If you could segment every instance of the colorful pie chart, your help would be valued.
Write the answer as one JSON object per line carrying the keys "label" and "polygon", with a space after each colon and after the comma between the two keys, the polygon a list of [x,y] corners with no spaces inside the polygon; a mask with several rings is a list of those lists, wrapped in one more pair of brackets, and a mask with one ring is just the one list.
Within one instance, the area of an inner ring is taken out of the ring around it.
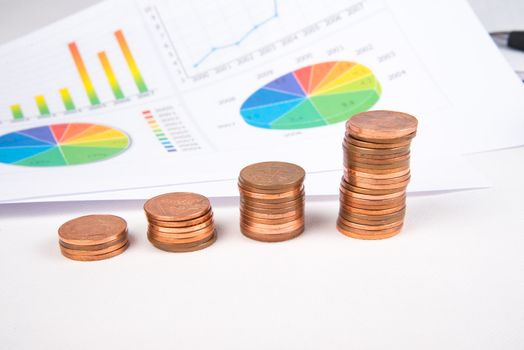
{"label": "colorful pie chart", "polygon": [[121,131],[107,126],[89,123],[63,123],[36,127],[9,133],[0,136],[0,163],[32,167],[46,167],[76,165],[90,163],[107,159],[123,152],[129,147],[130,141],[129,137]]}
{"label": "colorful pie chart", "polygon": [[358,63],[346,61],[333,61],[307,66],[286,74],[270,82],[256,91],[242,104],[240,112],[246,123],[256,127],[270,129],[301,129],[327,125],[345,121],[355,114],[370,109],[379,99],[381,92],[381,87],[372,71],[367,67]]}

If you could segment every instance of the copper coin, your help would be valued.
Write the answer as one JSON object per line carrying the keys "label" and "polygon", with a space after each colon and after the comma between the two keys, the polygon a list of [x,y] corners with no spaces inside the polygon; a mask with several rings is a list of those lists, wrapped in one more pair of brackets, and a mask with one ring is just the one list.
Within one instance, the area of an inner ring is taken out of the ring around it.
{"label": "copper coin", "polygon": [[344,133],[347,138],[355,139],[359,141],[368,143],[390,145],[400,143],[411,142],[412,139],[416,136],[416,132],[410,134],[404,137],[397,138],[377,139],[367,138],[352,134],[350,130],[349,132]]}
{"label": "copper coin", "polygon": [[397,154],[407,153],[411,150],[409,146],[393,148],[383,149],[375,149],[359,147],[352,144],[345,143],[343,146],[343,150],[348,151],[346,152],[354,153],[358,155],[370,155],[391,156]]}
{"label": "copper coin", "polygon": [[410,168],[406,167],[401,170],[388,173],[372,173],[364,171],[352,169],[347,169],[347,172],[348,176],[361,177],[359,178],[381,179],[387,179],[396,178],[407,174],[410,172]]}
{"label": "copper coin", "polygon": [[390,189],[398,188],[402,188],[406,187],[409,183],[411,179],[411,174],[408,174],[395,178],[379,180],[381,179],[369,179],[352,176],[350,177],[342,177],[344,181],[354,186],[362,188]]}
{"label": "copper coin", "polygon": [[241,228],[241,231],[243,235],[251,239],[263,242],[280,242],[292,239],[299,236],[304,230],[304,226],[294,231],[282,234],[277,234],[267,235],[254,233],[248,230]]}
{"label": "copper coin", "polygon": [[101,250],[106,248],[115,246],[120,243],[126,241],[127,241],[128,237],[127,236],[127,232],[126,230],[126,234],[114,240],[110,241],[106,243],[94,245],[79,245],[71,244],[64,242],[61,240],[59,240],[59,244],[64,247],[68,249],[75,250],[80,250],[84,251],[88,250],[92,251]]}
{"label": "copper coin", "polygon": [[365,168],[353,166],[349,168],[349,171],[375,175],[385,175],[396,174],[402,172],[406,172],[410,171],[410,169],[409,165],[397,168],[379,169],[375,169]]}
{"label": "copper coin", "polygon": [[396,206],[400,205],[405,202],[406,196],[405,194],[399,197],[384,199],[365,199],[361,198],[351,197],[343,193],[340,197],[341,202],[345,203],[351,206],[362,205],[366,205],[370,207],[381,206]]}
{"label": "copper coin", "polygon": [[284,198],[276,199],[265,199],[243,196],[242,192],[240,192],[240,196],[241,200],[251,203],[253,204],[251,205],[258,205],[258,203],[270,205],[271,204],[275,204],[275,205],[289,202],[297,200],[304,198],[305,192],[303,191],[296,195],[296,196]]}
{"label": "copper coin", "polygon": [[347,212],[354,214],[364,215],[369,216],[377,216],[379,217],[383,215],[387,215],[398,212],[398,211],[405,210],[406,207],[404,203],[398,206],[389,208],[387,209],[372,209],[374,208],[368,209],[369,208],[364,209],[346,205],[345,206],[342,202],[340,208]]}
{"label": "copper coin", "polygon": [[240,225],[241,232],[245,233],[249,233],[257,235],[264,235],[268,237],[280,235],[291,234],[301,232],[303,232],[304,228],[304,223],[298,223],[297,225],[289,228],[275,230],[277,229],[258,229],[248,226]]}
{"label": "copper coin", "polygon": [[380,189],[382,188],[363,188],[355,186],[353,186],[349,184],[345,184],[344,187],[350,191],[355,193],[369,195],[383,195],[392,194],[401,191],[405,191],[406,189],[407,183],[406,181],[406,186],[402,187],[392,188]]}
{"label": "copper coin", "polygon": [[117,216],[111,215],[87,215],[70,220],[65,223],[57,230],[61,241],[75,245],[92,245],[103,244],[120,238],[127,233],[127,224],[125,220]]}
{"label": "copper coin", "polygon": [[156,227],[148,224],[148,231],[152,232],[160,236],[164,236],[167,238],[174,238],[178,239],[189,238],[201,235],[205,232],[210,232],[214,230],[215,226],[212,221],[210,224],[195,230],[182,232],[167,232]]}
{"label": "copper coin", "polygon": [[195,225],[187,227],[164,227],[155,225],[151,223],[148,226],[157,231],[168,233],[178,233],[185,234],[192,233],[192,232],[200,230],[213,225],[213,221],[214,220],[210,219],[208,221]]}
{"label": "copper coin", "polygon": [[240,205],[246,205],[262,209],[278,209],[298,206],[303,205],[305,201],[304,195],[300,195],[294,199],[287,201],[282,201],[277,203],[264,201],[254,201],[249,198],[245,197],[240,197]]}
{"label": "copper coin", "polygon": [[339,212],[339,216],[340,216],[346,220],[352,222],[359,224],[368,225],[374,225],[389,224],[399,220],[403,219],[405,215],[405,211],[402,211],[387,215],[378,216],[376,215],[364,216],[366,215],[359,215],[352,212],[348,212],[341,208]]}
{"label": "copper coin", "polygon": [[273,214],[271,213],[278,214],[285,213],[291,211],[304,208],[304,201],[303,201],[292,206],[288,206],[277,208],[257,207],[259,206],[253,205],[249,205],[245,203],[241,203],[240,207],[245,209],[251,211],[264,214]]}
{"label": "copper coin", "polygon": [[296,227],[299,222],[304,223],[304,217],[300,216],[295,219],[294,220],[282,223],[275,223],[268,220],[265,222],[246,220],[245,219],[241,220],[241,224],[246,227],[253,227],[256,229],[263,229],[274,230],[285,229],[291,227]]}
{"label": "copper coin", "polygon": [[344,141],[345,144],[351,144],[358,147],[376,149],[385,149],[396,148],[409,147],[411,144],[411,139],[403,140],[399,142],[391,143],[383,143],[369,142],[357,139],[357,138],[345,136]]}
{"label": "copper coin", "polygon": [[398,211],[387,214],[379,215],[370,215],[357,213],[353,210],[348,210],[344,207],[340,207],[339,215],[350,221],[357,219],[370,221],[375,222],[383,221],[392,220],[396,218],[403,218],[405,215],[405,207]]}
{"label": "copper coin", "polygon": [[364,138],[373,139],[390,139],[401,138],[413,133],[416,132],[418,123],[416,118],[408,114],[401,112],[380,110],[378,111],[370,111],[359,113],[353,116],[347,121],[346,126],[347,130],[353,135]]}
{"label": "copper coin", "polygon": [[169,252],[191,252],[203,249],[208,247],[216,241],[217,235],[213,234],[210,239],[198,245],[187,247],[181,247],[177,245],[169,244],[165,244],[157,241],[148,237],[150,241],[156,248]]}
{"label": "copper coin", "polygon": [[185,221],[165,221],[155,220],[149,217],[148,218],[148,222],[154,225],[164,227],[180,228],[187,227],[192,227],[201,223],[206,222],[213,218],[213,213],[210,209],[207,213],[200,217],[193,219]]}
{"label": "copper coin", "polygon": [[393,201],[390,200],[386,201],[373,201],[365,200],[349,199],[341,197],[340,201],[344,206],[357,208],[369,210],[380,210],[391,209],[405,204],[405,197],[402,197]]}
{"label": "copper coin", "polygon": [[246,227],[254,231],[254,232],[259,231],[264,231],[268,233],[276,233],[280,231],[288,231],[298,227],[305,224],[304,216],[299,216],[294,220],[287,223],[281,224],[260,223],[252,222],[244,220],[241,220],[240,225]]}
{"label": "copper coin", "polygon": [[386,161],[397,158],[406,156],[410,156],[410,151],[398,152],[396,152],[388,154],[370,154],[351,152],[345,149],[343,151],[343,159],[356,158],[360,159],[364,159],[367,161],[373,160],[380,161]]}
{"label": "copper coin", "polygon": [[250,187],[273,190],[280,189],[287,189],[296,186],[304,181],[305,175],[304,169],[297,165],[290,163],[273,161],[271,162],[264,162],[252,164],[242,169],[240,173],[240,181]]}
{"label": "copper coin", "polygon": [[303,214],[301,215],[291,217],[287,218],[272,219],[262,218],[258,218],[241,214],[240,216],[240,220],[246,222],[260,223],[271,224],[282,224],[290,222],[302,217],[303,217]]}
{"label": "copper coin", "polygon": [[396,221],[403,219],[403,217],[399,219],[400,218],[385,220],[379,221],[375,221],[362,219],[351,217],[352,218],[343,217],[347,222],[351,222],[357,224],[369,226],[385,225],[390,224]]}
{"label": "copper coin", "polygon": [[97,255],[73,255],[68,253],[61,250],[62,255],[68,258],[73,260],[84,261],[96,261],[111,258],[118,255],[122,253],[128,248],[129,244],[129,242],[128,241],[125,245],[115,250],[108,253]]}
{"label": "copper coin", "polygon": [[409,152],[406,154],[386,159],[375,159],[363,157],[359,157],[359,156],[353,154],[349,154],[344,157],[344,161],[349,162],[353,161],[358,163],[375,164],[379,165],[382,164],[388,164],[400,162],[408,160],[410,160],[410,154]]}
{"label": "copper coin", "polygon": [[410,163],[408,159],[400,162],[394,163],[374,164],[358,163],[354,161],[350,162],[344,162],[344,166],[345,166],[351,169],[359,171],[359,169],[363,169],[365,172],[378,173],[385,173],[398,171],[401,169],[409,168]]}
{"label": "copper coin", "polygon": [[258,188],[250,186],[244,182],[243,182],[241,178],[239,178],[237,183],[238,187],[247,191],[252,192],[267,194],[275,194],[284,192],[292,190],[299,188],[303,186],[303,182],[299,182],[295,187],[270,189],[266,189]]}
{"label": "copper coin", "polygon": [[378,201],[395,199],[400,197],[405,196],[406,192],[403,190],[398,191],[393,193],[378,195],[363,194],[351,191],[343,186],[344,182],[342,182],[340,189],[341,193],[343,193],[346,198],[351,199],[355,198],[356,199],[361,199]]}
{"label": "copper coin", "polygon": [[112,252],[122,247],[128,243],[127,239],[105,248],[103,248],[96,250],[86,250],[70,249],[61,244],[60,243],[60,247],[61,251],[66,253],[71,256],[75,256],[80,255],[78,256],[100,255]]}
{"label": "copper coin", "polygon": [[293,198],[301,194],[304,190],[304,188],[302,187],[285,192],[275,193],[270,194],[264,193],[250,192],[243,189],[239,187],[240,191],[243,197],[252,198],[266,200],[277,200],[285,198]]}
{"label": "copper coin", "polygon": [[186,221],[200,217],[207,213],[211,208],[209,200],[206,197],[199,194],[188,192],[175,192],[160,195],[149,199],[144,205],[144,209],[148,216],[156,220],[163,221]]}
{"label": "copper coin", "polygon": [[372,231],[379,231],[393,228],[403,224],[403,218],[393,222],[385,224],[380,225],[372,224],[368,225],[360,224],[353,222],[350,221],[341,216],[338,217],[338,222],[342,224],[347,227],[352,228],[363,230]]}
{"label": "copper coin", "polygon": [[248,217],[252,217],[264,219],[278,219],[294,217],[298,216],[303,215],[304,211],[303,209],[298,209],[291,211],[283,213],[260,213],[248,210],[244,208],[240,208],[240,214]]}
{"label": "copper coin", "polygon": [[190,246],[197,245],[209,239],[211,235],[213,235],[215,231],[214,226],[210,229],[202,230],[202,232],[197,235],[190,237],[178,238],[172,237],[172,235],[161,233],[148,229],[148,236],[160,243],[165,244],[173,244],[181,246]]}
{"label": "copper coin", "polygon": [[384,239],[389,238],[396,235],[401,232],[402,226],[400,226],[394,229],[388,230],[386,232],[374,233],[373,234],[367,233],[363,233],[360,231],[351,229],[337,224],[337,230],[343,234],[349,237],[354,238],[368,240],[373,240]]}

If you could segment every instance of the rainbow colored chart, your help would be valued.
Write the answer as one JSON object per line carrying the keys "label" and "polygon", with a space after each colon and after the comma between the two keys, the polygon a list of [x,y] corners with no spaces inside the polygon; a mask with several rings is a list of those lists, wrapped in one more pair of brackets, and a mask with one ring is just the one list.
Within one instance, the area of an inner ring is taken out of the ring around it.
{"label": "rainbow colored chart", "polygon": [[244,120],[249,124],[256,127],[271,129],[297,129],[308,128],[337,123],[349,119],[352,115],[370,109],[378,100],[381,93],[381,86],[370,69],[363,65],[357,63],[345,61],[333,61],[307,66],[284,75],[270,82],[255,92],[242,104],[240,112]]}
{"label": "rainbow colored chart", "polygon": [[64,123],[42,126],[13,132],[0,136],[0,163],[4,163],[22,166],[39,167],[62,166],[91,163],[109,158],[122,152],[128,148],[130,140],[126,134],[113,128],[101,125],[88,123]]}

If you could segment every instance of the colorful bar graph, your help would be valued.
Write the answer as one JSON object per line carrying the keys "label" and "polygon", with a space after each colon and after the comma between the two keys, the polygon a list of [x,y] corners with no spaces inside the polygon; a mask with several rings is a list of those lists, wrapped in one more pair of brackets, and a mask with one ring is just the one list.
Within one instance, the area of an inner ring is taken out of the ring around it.
{"label": "colorful bar graph", "polygon": [[119,45],[122,52],[130,70],[136,85],[140,93],[144,93],[148,91],[147,87],[142,77],[139,69],[136,63],[132,54],[122,31],[123,30],[119,30],[114,33]]}
{"label": "colorful bar graph", "polygon": [[67,111],[74,111],[76,108],[73,101],[68,89],[67,88],[63,88],[59,90],[60,95],[64,105]]}
{"label": "colorful bar graph", "polygon": [[20,120],[24,119],[24,116],[20,105],[18,104],[14,104],[16,105],[11,105],[10,107],[12,114],[14,120]]}
{"label": "colorful bar graph", "polygon": [[81,79],[87,94],[90,101],[91,105],[95,106],[101,104],[90,78],[83,60],[77,47],[76,43],[73,42],[68,44],[69,49]]}
{"label": "colorful bar graph", "polygon": [[98,53],[98,57],[101,63],[107,78],[110,86],[116,99],[123,99],[124,95],[114,73],[114,72],[105,52],[103,51]]}
{"label": "colorful bar graph", "polygon": [[50,115],[50,111],[43,95],[37,95],[39,96],[35,96],[35,99],[39,112],[41,116],[48,116]]}

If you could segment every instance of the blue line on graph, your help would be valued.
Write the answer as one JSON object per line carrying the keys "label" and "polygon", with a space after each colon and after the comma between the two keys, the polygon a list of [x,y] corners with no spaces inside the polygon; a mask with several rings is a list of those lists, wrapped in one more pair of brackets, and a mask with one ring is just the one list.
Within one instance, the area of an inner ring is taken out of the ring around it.
{"label": "blue line on graph", "polygon": [[211,47],[209,51],[200,58],[193,66],[195,68],[201,64],[210,56],[217,51],[233,47],[238,46],[254,32],[262,26],[278,17],[278,0],[274,0],[274,12],[271,16],[256,24],[249,30],[237,40],[231,43],[219,46]]}

